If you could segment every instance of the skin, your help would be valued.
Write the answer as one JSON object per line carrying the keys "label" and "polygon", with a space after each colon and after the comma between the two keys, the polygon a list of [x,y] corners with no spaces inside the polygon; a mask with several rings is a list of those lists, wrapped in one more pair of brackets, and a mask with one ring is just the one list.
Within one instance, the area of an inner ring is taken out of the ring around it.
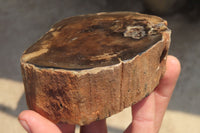
{"label": "skin", "polygon": [[[172,56],[168,56],[166,65],[167,67],[166,71],[158,86],[155,89],[149,96],[133,106],[132,107],[132,122],[127,128],[124,132],[125,133],[158,133],[166,110],[175,86],[180,73],[181,68],[180,63],[176,57]],[[51,133],[74,133],[75,129],[75,125],[63,124],[65,123],[60,123],[56,125],[39,114],[33,111],[29,110],[25,110],[20,113],[18,118],[21,124],[28,133],[42,133],[46,132]],[[80,133],[107,133],[107,131],[106,120],[102,120],[91,123],[90,125],[82,126],[80,130]]]}

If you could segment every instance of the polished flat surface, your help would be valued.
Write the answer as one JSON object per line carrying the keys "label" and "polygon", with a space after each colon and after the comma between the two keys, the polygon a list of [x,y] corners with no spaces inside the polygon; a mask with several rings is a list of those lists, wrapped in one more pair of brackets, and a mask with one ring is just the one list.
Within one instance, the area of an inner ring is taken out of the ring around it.
{"label": "polished flat surface", "polygon": [[[44,36],[31,46],[27,49],[22,57],[22,62],[26,62],[38,66],[43,67],[72,69],[73,70],[80,69],[84,69],[114,65],[120,63],[120,61],[129,60],[133,58],[137,55],[147,50],[155,44],[162,39],[161,34],[162,31],[157,30],[160,29],[167,30],[167,29],[163,19],[153,16],[144,15],[136,13],[128,12],[115,12],[111,13],[104,13],[85,15],[78,16],[67,18],[55,24]],[[133,36],[133,30],[135,34]],[[152,34],[152,30],[154,33]]]}

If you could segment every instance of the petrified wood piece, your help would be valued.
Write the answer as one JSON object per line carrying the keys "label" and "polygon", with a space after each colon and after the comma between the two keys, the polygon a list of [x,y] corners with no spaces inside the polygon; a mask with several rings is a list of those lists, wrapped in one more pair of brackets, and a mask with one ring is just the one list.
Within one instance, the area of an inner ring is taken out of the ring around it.
{"label": "petrified wood piece", "polygon": [[88,124],[96,120],[103,119],[119,112],[131,105],[136,103],[153,91],[158,84],[160,79],[165,71],[166,56],[168,52],[170,41],[170,31],[167,27],[167,22],[159,17],[130,12],[114,12],[112,13],[101,13],[77,16],[65,19],[56,24],[41,38],[33,45],[24,52],[21,58],[21,64],[27,102],[29,108],[38,112],[55,123],[60,122],[66,122],[72,124],[77,124],[81,125]]}

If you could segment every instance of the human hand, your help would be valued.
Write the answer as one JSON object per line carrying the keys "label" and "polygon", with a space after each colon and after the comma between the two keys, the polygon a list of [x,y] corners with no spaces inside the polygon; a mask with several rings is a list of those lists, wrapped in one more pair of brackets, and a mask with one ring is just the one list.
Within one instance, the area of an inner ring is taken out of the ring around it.
{"label": "human hand", "polygon": [[[166,71],[158,86],[156,88],[149,96],[133,106],[132,107],[132,122],[124,132],[125,133],[156,133],[159,131],[162,121],[165,112],[177,81],[180,71],[180,64],[178,60],[176,58],[172,56],[168,56],[166,66]],[[25,129],[28,133],[62,133],[74,133],[75,129],[75,126],[73,125],[58,123],[60,124],[56,125],[42,116],[35,112],[30,110],[27,110],[20,113],[18,118],[21,124]],[[90,125],[82,126],[80,132],[83,133],[107,133],[106,120],[102,120],[91,123]]]}

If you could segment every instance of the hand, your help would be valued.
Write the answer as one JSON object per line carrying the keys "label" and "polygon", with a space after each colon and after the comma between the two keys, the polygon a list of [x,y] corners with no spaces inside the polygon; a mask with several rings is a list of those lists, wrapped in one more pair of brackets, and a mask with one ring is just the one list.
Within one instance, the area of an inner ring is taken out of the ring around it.
{"label": "hand", "polygon": [[[180,64],[178,60],[174,57],[173,56],[169,56],[168,55],[166,67],[167,66],[166,72],[161,80],[159,85],[156,87],[155,91],[150,94],[149,96],[133,106],[132,107],[132,122],[124,132],[125,133],[156,133],[159,131],[165,111],[166,111],[168,104],[174,89],[180,72]],[[60,132],[67,133],[74,133],[75,129],[75,125],[63,124],[59,123],[61,124],[56,125],[42,116],[35,112],[30,110],[26,110],[26,111],[21,112],[19,116],[19,120],[22,125],[26,130],[29,133],[62,133]],[[90,125],[84,126],[81,127],[81,133],[107,133],[106,120],[102,120],[91,123]]]}

